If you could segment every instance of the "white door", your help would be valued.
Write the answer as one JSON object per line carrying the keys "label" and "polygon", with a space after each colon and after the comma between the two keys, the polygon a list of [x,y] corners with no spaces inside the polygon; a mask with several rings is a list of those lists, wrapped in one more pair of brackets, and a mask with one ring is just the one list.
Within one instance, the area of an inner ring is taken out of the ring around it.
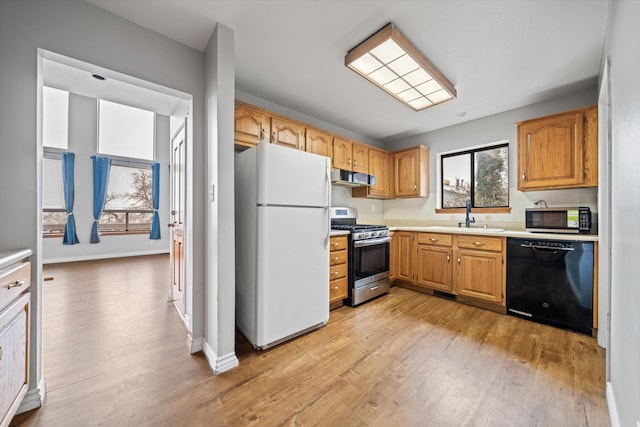
{"label": "white door", "polygon": [[186,118],[180,129],[173,138],[171,144],[172,152],[170,169],[171,171],[171,201],[170,206],[171,212],[171,223],[167,225],[171,228],[171,291],[170,298],[182,317],[185,312],[184,290],[185,282],[185,273],[184,268],[185,264],[184,253],[185,244],[184,237],[185,199],[185,183],[186,173],[185,169],[186,133]]}

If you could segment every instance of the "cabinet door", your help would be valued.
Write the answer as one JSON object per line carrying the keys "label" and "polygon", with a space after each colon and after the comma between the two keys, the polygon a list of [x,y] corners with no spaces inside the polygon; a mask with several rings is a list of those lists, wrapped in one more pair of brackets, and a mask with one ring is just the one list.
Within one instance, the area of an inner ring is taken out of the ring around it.
{"label": "cabinet door", "polygon": [[394,197],[428,197],[428,157],[429,149],[423,146],[419,146],[415,148],[394,153]]}
{"label": "cabinet door", "polygon": [[348,140],[337,137],[333,137],[333,168],[336,169],[351,170],[352,154],[352,142]]}
{"label": "cabinet door", "polygon": [[453,291],[452,280],[452,266],[451,262],[452,254],[452,249],[447,247],[440,246],[424,245],[418,245],[417,264],[417,285],[426,287],[451,293]]}
{"label": "cabinet door", "polygon": [[296,149],[303,150],[305,149],[305,127],[302,123],[276,116],[271,116],[271,125],[272,135],[271,142],[278,145],[281,145]]}
{"label": "cabinet door", "polygon": [[235,144],[251,147],[257,144],[261,141],[268,141],[270,133],[270,118],[268,112],[242,103],[236,102],[234,119],[235,133]]}
{"label": "cabinet door", "polygon": [[503,303],[503,282],[502,253],[498,252],[480,251],[475,250],[461,249],[457,255],[457,294],[496,303]]}
{"label": "cabinet door", "polygon": [[311,128],[307,128],[306,141],[306,151],[316,154],[328,157],[331,157],[332,153],[332,137],[330,134]]}
{"label": "cabinet door", "polygon": [[538,120],[528,121],[518,125],[518,190],[528,190],[546,188],[562,188],[582,186],[584,181],[583,112],[563,114]]}
{"label": "cabinet door", "polygon": [[414,233],[410,232],[397,232],[395,236],[397,239],[398,257],[397,272],[397,279],[403,280],[409,282],[413,282],[414,278],[414,242],[413,244]]}
{"label": "cabinet door", "polygon": [[352,171],[356,172],[365,173],[369,173],[368,146],[363,144],[353,143],[352,146]]}
{"label": "cabinet door", "polygon": [[390,282],[394,282],[397,277],[398,253],[398,240],[396,236],[396,232],[389,232],[389,236],[391,239],[390,245],[389,274],[389,278]]}
{"label": "cabinet door", "polygon": [[390,157],[389,153],[383,151],[369,148],[369,174],[376,176],[376,183],[374,186],[368,187],[368,192],[370,196],[382,198],[390,198],[390,163],[389,159]]}

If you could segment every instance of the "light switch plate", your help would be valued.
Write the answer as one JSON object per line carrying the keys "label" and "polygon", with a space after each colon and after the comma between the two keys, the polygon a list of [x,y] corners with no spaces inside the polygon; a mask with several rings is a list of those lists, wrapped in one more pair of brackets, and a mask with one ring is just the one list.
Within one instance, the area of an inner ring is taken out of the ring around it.
{"label": "light switch plate", "polygon": [[214,202],[215,198],[215,184],[213,184],[210,186],[209,197],[209,202],[212,203]]}

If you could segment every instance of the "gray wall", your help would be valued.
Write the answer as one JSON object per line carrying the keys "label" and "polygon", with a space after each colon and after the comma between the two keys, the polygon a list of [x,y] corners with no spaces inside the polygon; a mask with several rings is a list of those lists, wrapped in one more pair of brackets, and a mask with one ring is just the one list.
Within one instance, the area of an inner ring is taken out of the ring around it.
{"label": "gray wall", "polygon": [[509,140],[510,160],[510,169],[509,180],[513,187],[516,183],[516,153],[517,135],[515,123],[519,121],[556,113],[597,103],[597,83],[594,79],[593,88],[556,99],[535,104],[467,122],[408,138],[387,143],[385,149],[394,151],[422,144],[430,147],[430,175],[429,192],[433,194],[436,190],[435,172],[436,168],[436,153],[455,150],[505,140]]}
{"label": "gray wall", "polygon": [[640,286],[638,279],[640,275],[640,266],[638,259],[640,252],[640,228],[637,215],[640,197],[640,162],[640,121],[637,116],[640,109],[640,57],[638,53],[638,41],[639,35],[637,19],[640,14],[640,2],[633,0],[612,0],[610,9],[611,15],[608,27],[606,55],[610,55],[610,67],[612,125],[611,192],[612,199],[611,308],[611,326],[609,355],[610,359],[610,375],[607,393],[613,426],[635,426],[640,420]]}
{"label": "gray wall", "polygon": [[206,315],[204,352],[216,374],[239,365],[235,352],[235,266],[234,169],[234,104],[235,70],[234,37],[233,31],[218,23],[205,51],[205,100],[206,134],[207,194],[202,195],[207,200],[206,243],[205,247],[206,273],[205,311]]}
{"label": "gray wall", "polygon": [[[0,4],[0,136],[3,152],[0,158],[0,197],[4,207],[0,224],[0,249],[29,248],[33,250],[30,375],[30,389],[21,409],[39,406],[43,378],[41,338],[41,305],[42,247],[40,235],[41,223],[39,208],[40,201],[41,149],[38,145],[38,59],[37,48],[42,48],[91,63],[193,95],[194,158],[200,163],[192,182],[198,191],[194,203],[194,222],[191,226],[192,230],[203,230],[202,172],[203,146],[203,54],[80,0],[39,1],[35,0],[2,0]],[[202,338],[204,331],[204,310],[194,308],[192,334]],[[194,256],[193,285],[203,288],[203,256]],[[193,234],[193,255],[202,254],[204,236],[202,232]]]}
{"label": "gray wall", "polygon": [[169,252],[170,236],[169,230],[163,225],[169,222],[169,158],[170,154],[169,137],[169,117],[158,114],[156,118],[156,161],[160,163],[160,203],[159,210],[162,238],[158,240],[150,240],[148,234],[117,235],[113,236],[103,235],[99,244],[90,244],[90,231],[93,220],[92,156],[96,154],[97,140],[97,99],[70,93],[69,98],[69,151],[75,152],[75,184],[74,215],[76,222],[77,233],[80,243],[75,245],[62,245],[62,237],[43,238],[43,262],[45,263],[107,258]]}
{"label": "gray wall", "polygon": [[475,216],[478,223],[514,229],[524,228],[524,209],[533,206],[533,202],[540,199],[546,200],[550,206],[585,206],[597,210],[597,188],[562,190],[521,192],[517,190],[517,139],[516,122],[595,104],[597,100],[597,88],[595,79],[593,88],[580,91],[570,95],[508,111],[408,138],[387,143],[385,148],[393,151],[422,144],[430,148],[429,165],[429,198],[388,200],[384,202],[384,220],[391,224],[402,225],[408,220],[415,224],[419,221],[428,221],[424,225],[431,224],[454,225],[463,220],[465,215],[436,214],[436,198],[438,162],[438,154],[498,142],[509,141],[509,193],[511,213]]}

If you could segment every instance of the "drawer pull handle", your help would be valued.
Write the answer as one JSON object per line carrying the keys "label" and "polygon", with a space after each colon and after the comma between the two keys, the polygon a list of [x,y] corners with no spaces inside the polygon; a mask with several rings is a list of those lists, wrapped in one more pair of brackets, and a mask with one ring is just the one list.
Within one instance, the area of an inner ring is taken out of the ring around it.
{"label": "drawer pull handle", "polygon": [[341,244],[338,242],[332,242],[331,245],[334,246],[338,246]]}
{"label": "drawer pull handle", "polygon": [[334,275],[339,275],[340,274],[339,271],[335,271],[331,273]]}
{"label": "drawer pull handle", "polygon": [[435,238],[429,238],[429,241],[434,242],[436,242],[440,240],[436,238]]}
{"label": "drawer pull handle", "polygon": [[486,244],[484,242],[476,241],[475,240],[474,245],[478,246],[482,246]]}
{"label": "drawer pull handle", "polygon": [[335,257],[331,260],[336,261],[337,261],[341,258],[339,257]]}
{"label": "drawer pull handle", "polygon": [[23,286],[25,283],[24,281],[20,280],[16,280],[16,281],[11,283],[7,285],[6,286],[7,289],[11,289],[11,288]]}
{"label": "drawer pull handle", "polygon": [[332,287],[332,290],[338,290],[339,288],[339,286],[334,286],[336,287]]}

